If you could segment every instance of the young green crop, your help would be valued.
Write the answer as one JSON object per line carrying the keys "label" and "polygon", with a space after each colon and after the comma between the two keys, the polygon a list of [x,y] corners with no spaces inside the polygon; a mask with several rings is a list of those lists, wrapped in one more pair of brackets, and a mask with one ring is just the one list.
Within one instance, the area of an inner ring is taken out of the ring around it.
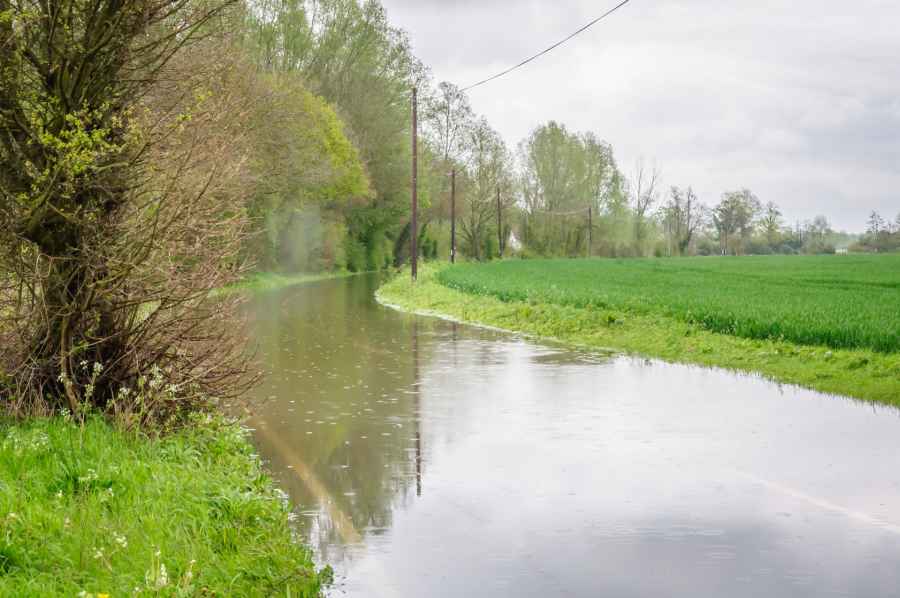
{"label": "young green crop", "polygon": [[746,338],[784,340],[802,344],[851,349],[864,348],[887,353],[900,351],[900,255],[869,255],[861,256],[795,256],[621,260],[558,260],[506,261],[480,265],[464,264],[442,270],[437,277],[443,285],[468,293],[491,295],[505,301],[546,303],[596,309],[614,308],[644,314],[657,313],[698,325],[710,331]]}

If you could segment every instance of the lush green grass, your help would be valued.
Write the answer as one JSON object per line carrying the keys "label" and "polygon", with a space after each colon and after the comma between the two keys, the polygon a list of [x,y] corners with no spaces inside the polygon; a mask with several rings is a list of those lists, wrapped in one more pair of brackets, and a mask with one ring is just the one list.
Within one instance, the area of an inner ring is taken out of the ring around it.
{"label": "lush green grass", "polygon": [[59,418],[20,424],[0,423],[0,595],[5,596],[231,596],[317,596],[328,573],[317,574],[306,549],[294,539],[284,496],[273,488],[239,427],[206,419],[193,429],[155,440],[122,433],[100,420],[91,420],[82,427]]}
{"label": "lush green grass", "polygon": [[[796,384],[826,392],[900,406],[900,352],[888,353],[865,349],[835,349],[823,346],[803,345],[782,340],[744,338],[712,332],[699,325],[652,310],[635,311],[623,308],[598,308],[590,302],[584,307],[533,299],[529,301],[501,300],[489,294],[471,294],[448,288],[437,280],[449,271],[444,267],[431,265],[421,269],[419,284],[409,283],[408,274],[397,277],[378,290],[379,300],[406,310],[440,314],[464,321],[499,327],[592,349],[614,350],[672,361],[720,367],[755,373],[777,381]],[[505,271],[487,264],[484,269],[495,273]]]}
{"label": "lush green grass", "polygon": [[863,348],[883,352],[900,352],[900,255],[856,255],[848,256],[793,256],[626,260],[596,260],[504,261],[484,265],[466,264],[442,270],[438,276],[443,285],[468,293],[488,295],[502,300],[552,304],[594,309],[617,309],[639,314],[659,314],[697,325],[711,331],[752,339],[788,340],[796,343],[846,349]]}
{"label": "lush green grass", "polygon": [[350,277],[356,274],[346,271],[336,272],[283,274],[268,272],[255,273],[243,281],[227,287],[222,292],[226,293],[231,292],[248,291],[265,292],[296,285],[338,278]]}

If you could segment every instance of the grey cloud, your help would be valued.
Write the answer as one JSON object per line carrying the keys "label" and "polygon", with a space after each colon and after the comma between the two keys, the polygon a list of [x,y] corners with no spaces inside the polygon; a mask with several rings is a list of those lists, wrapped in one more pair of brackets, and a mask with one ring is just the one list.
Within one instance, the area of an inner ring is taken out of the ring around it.
{"label": "grey cloud", "polygon": [[[829,0],[722,2],[718,0],[634,0],[627,7],[577,40],[515,74],[472,92],[473,105],[514,145],[537,124],[554,118],[578,130],[592,129],[612,144],[624,171],[641,155],[662,164],[667,184],[694,185],[710,204],[726,189],[749,186],[764,200],[779,201],[789,219],[807,219],[824,212],[837,227],[861,231],[869,211],[876,208],[891,218],[900,210],[900,117],[900,5],[892,1],[864,0],[850,4]],[[588,0],[473,1],[384,0],[393,21],[408,31],[418,54],[433,70],[436,78],[464,85],[493,74],[565,35],[614,3]]]}

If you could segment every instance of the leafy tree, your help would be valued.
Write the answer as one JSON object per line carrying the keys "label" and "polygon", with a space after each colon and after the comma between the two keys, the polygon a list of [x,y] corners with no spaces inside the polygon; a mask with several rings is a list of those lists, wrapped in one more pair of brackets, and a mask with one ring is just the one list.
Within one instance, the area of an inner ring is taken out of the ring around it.
{"label": "leafy tree", "polygon": [[[730,250],[737,254],[742,253],[743,243],[752,233],[756,217],[761,209],[761,204],[754,194],[747,189],[739,191],[724,193],[722,200],[713,210],[712,219],[719,236],[720,246],[723,254],[727,254]],[[735,242],[735,235],[739,235],[738,242]]]}
{"label": "leafy tree", "polygon": [[306,89],[296,77],[280,76],[260,76],[258,83],[270,95],[266,106],[255,113],[252,128],[254,135],[253,167],[259,182],[248,207],[258,233],[250,245],[251,253],[264,268],[308,271],[346,266],[346,254],[342,252],[344,240],[336,237],[345,234],[343,224],[345,211],[352,210],[354,205],[367,202],[372,194],[369,181],[356,148],[345,135],[343,123],[329,104]]}
{"label": "leafy tree", "polygon": [[[382,255],[388,242],[393,240],[391,253],[401,254],[408,245],[410,192],[409,180],[411,113],[411,89],[417,86],[424,88],[427,82],[426,69],[413,55],[406,34],[389,24],[383,7],[376,1],[340,0],[294,0],[284,3],[268,2],[247,11],[247,43],[262,68],[302,77],[308,88],[332,104],[346,125],[346,134],[356,147],[369,178],[373,193],[366,201],[354,202],[345,214],[348,255],[366,255],[365,260],[351,259],[353,270],[375,266],[383,267]],[[420,199],[424,207],[428,205],[431,190],[426,188]]]}
{"label": "leafy tree", "polygon": [[442,82],[434,95],[426,100],[423,122],[425,133],[435,151],[437,159],[447,166],[461,159],[466,152],[466,145],[470,138],[472,130],[478,123],[467,97],[457,86],[447,82]]}
{"label": "leafy tree", "polygon": [[[215,33],[229,3],[177,0],[61,1],[0,0],[0,247],[0,271],[11,273],[0,281],[0,309],[4,367],[14,383],[0,391],[24,412],[65,407],[78,414],[85,404],[133,413],[137,406],[118,390],[159,374],[172,383],[167,401],[143,404],[136,420],[174,417],[196,390],[216,394],[240,389],[234,382],[244,368],[226,322],[228,302],[213,306],[208,291],[231,280],[242,271],[235,254],[245,225],[239,199],[247,181],[242,154],[248,100],[253,91],[240,64],[231,59],[228,40]],[[207,41],[197,42],[201,30]]]}
{"label": "leafy tree", "polygon": [[[526,213],[525,242],[531,250],[544,254],[583,255],[587,236],[587,212],[590,207],[597,216],[625,202],[624,184],[616,166],[611,148],[592,133],[579,134],[571,133],[563,125],[551,122],[536,129],[519,147],[520,162],[522,166],[523,205]],[[566,220],[570,215],[574,221]]]}

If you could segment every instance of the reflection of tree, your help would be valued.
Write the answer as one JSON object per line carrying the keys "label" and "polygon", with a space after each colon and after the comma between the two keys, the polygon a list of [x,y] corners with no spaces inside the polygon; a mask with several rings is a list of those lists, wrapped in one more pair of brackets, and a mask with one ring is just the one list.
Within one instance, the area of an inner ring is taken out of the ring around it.
{"label": "reflection of tree", "polygon": [[355,534],[378,533],[391,525],[393,508],[411,498],[414,478],[421,493],[421,431],[418,425],[419,393],[419,360],[425,357],[417,339],[421,327],[431,324],[410,321],[372,304],[371,298],[378,281],[373,277],[363,277],[290,290],[261,298],[252,305],[260,359],[270,373],[255,394],[260,398],[277,397],[263,404],[256,421],[258,445],[294,501],[301,509],[319,513],[311,522],[323,547],[335,543],[352,543]]}

